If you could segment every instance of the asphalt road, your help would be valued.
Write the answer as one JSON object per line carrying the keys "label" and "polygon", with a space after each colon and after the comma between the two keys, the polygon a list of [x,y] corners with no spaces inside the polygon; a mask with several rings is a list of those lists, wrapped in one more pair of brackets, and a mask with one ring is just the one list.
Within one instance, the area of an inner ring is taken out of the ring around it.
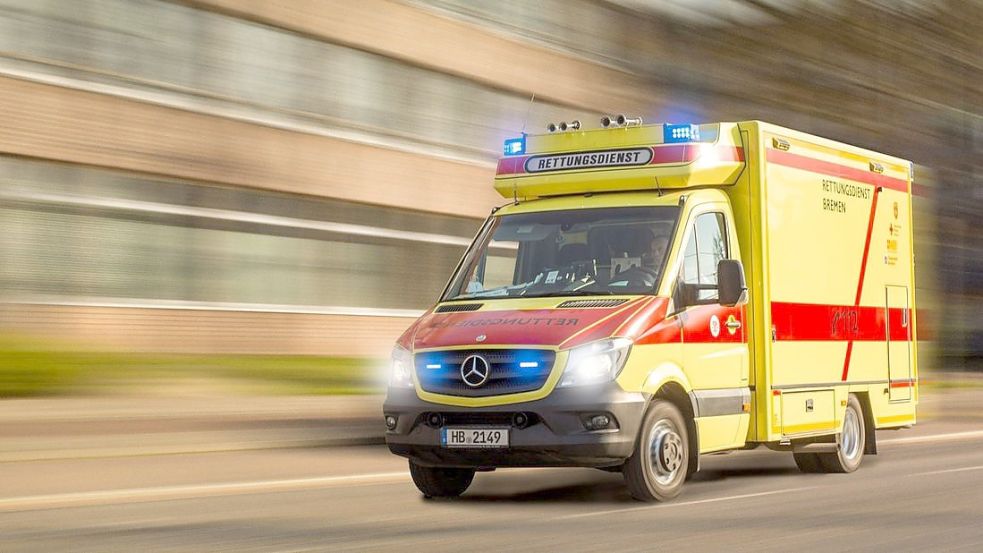
{"label": "asphalt road", "polygon": [[422,499],[408,478],[405,462],[377,446],[291,449],[11,462],[0,463],[0,551],[338,551],[342,550],[459,551],[914,551],[983,551],[983,423],[977,420],[927,422],[911,430],[879,433],[881,455],[867,458],[859,472],[849,475],[805,475],[797,472],[790,455],[761,450],[706,457],[703,469],[675,502],[648,506],[629,499],[619,475],[584,469],[523,469],[481,474],[464,498],[439,501]]}

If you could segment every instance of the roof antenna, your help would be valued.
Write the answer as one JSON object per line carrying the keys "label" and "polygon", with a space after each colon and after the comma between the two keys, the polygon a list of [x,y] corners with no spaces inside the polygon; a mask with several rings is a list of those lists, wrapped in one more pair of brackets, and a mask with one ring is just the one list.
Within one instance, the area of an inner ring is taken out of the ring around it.
{"label": "roof antenna", "polygon": [[[523,136],[527,135],[525,131],[530,113],[535,100],[535,92],[533,92],[531,96],[530,101],[527,107],[527,110],[524,116],[523,121],[522,127],[520,132]],[[518,206],[517,188],[517,184],[514,178],[513,180],[513,204]]]}
{"label": "roof antenna", "polygon": [[528,120],[535,98],[535,93],[533,92],[524,117],[523,124],[521,130],[521,134],[525,135],[525,132]]}
{"label": "roof antenna", "polygon": [[663,191],[659,182],[659,179],[656,175],[655,180],[657,191],[658,196],[663,196]]}

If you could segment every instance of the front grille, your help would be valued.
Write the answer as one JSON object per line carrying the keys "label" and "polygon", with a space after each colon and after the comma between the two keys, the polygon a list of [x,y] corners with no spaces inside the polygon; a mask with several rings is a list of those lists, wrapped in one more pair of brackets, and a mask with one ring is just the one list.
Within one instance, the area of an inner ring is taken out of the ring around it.
{"label": "front grille", "polygon": [[478,303],[472,303],[468,304],[447,304],[439,306],[436,310],[437,313],[454,312],[466,312],[478,310],[484,304]]}
{"label": "front grille", "polygon": [[[555,352],[549,350],[533,349],[503,350],[459,350],[418,353],[415,358],[416,372],[422,388],[427,392],[468,397],[482,397],[517,393],[536,390],[542,387],[551,372],[555,359]],[[489,367],[488,380],[479,387],[468,386],[461,377],[461,365],[470,355],[478,355],[487,360]]]}
{"label": "front grille", "polygon": [[[473,412],[439,412],[442,423],[446,426],[453,426],[457,425],[466,426],[513,426],[513,418],[516,413],[508,412],[475,411]],[[534,425],[539,422],[539,417],[535,413],[527,412],[522,412],[526,417],[526,422],[525,427]],[[417,424],[425,424],[430,413],[423,413],[418,417]]]}
{"label": "front grille", "polygon": [[599,299],[595,300],[571,300],[561,303],[557,308],[608,308],[618,306],[628,301],[627,299]]}

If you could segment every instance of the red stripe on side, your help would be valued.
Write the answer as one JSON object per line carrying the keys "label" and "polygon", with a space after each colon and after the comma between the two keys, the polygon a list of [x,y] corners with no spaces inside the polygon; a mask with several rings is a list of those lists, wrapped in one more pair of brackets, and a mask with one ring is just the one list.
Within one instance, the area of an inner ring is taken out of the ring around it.
{"label": "red stripe on side", "polygon": [[[739,328],[732,333],[725,325],[731,315],[738,321],[743,321],[742,306],[729,307],[718,305],[702,305],[688,310],[681,317],[683,324],[683,343],[741,343],[745,341],[743,330]],[[717,316],[717,336],[713,335],[711,327],[711,318]]]}
{"label": "red stripe on side", "polygon": [[890,383],[890,388],[907,388],[915,386],[915,381],[911,380],[906,380],[902,381],[895,381]]}
{"label": "red stripe on side", "polygon": [[846,306],[773,302],[771,308],[772,320],[776,330],[776,339],[787,341],[885,341],[888,337],[888,329],[890,329],[890,341],[910,341],[910,326],[902,326],[905,316],[905,308],[892,308],[887,310],[883,307],[861,306]]}
{"label": "red stripe on side", "polygon": [[904,192],[908,192],[908,182],[905,180],[835,163],[774,149],[768,149],[766,156],[768,162],[822,174],[853,180]]}

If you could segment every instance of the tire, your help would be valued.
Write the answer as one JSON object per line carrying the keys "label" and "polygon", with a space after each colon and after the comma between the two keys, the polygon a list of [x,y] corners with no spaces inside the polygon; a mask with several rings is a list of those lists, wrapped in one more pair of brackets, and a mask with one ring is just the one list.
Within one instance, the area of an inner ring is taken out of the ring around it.
{"label": "tire", "polygon": [[664,400],[654,400],[646,413],[636,441],[634,453],[628,459],[623,468],[623,475],[629,492],[636,500],[648,502],[668,500],[678,496],[687,477],[689,462],[689,439],[684,418],[680,410],[671,403]]}
{"label": "tire", "polygon": [[421,493],[428,498],[436,498],[457,497],[464,493],[472,482],[475,474],[475,469],[455,468],[429,467],[418,465],[410,460],[409,467],[411,476],[414,483]]}
{"label": "tire", "polygon": [[837,449],[836,453],[825,453],[817,454],[822,467],[822,472],[833,473],[851,473],[858,469],[863,459],[866,440],[866,427],[862,405],[857,397],[851,393],[849,397],[844,419],[844,423],[840,433],[836,436]]}
{"label": "tire", "polygon": [[819,458],[818,454],[814,453],[792,453],[796,464],[800,471],[804,473],[817,473],[824,472],[822,463]]}

